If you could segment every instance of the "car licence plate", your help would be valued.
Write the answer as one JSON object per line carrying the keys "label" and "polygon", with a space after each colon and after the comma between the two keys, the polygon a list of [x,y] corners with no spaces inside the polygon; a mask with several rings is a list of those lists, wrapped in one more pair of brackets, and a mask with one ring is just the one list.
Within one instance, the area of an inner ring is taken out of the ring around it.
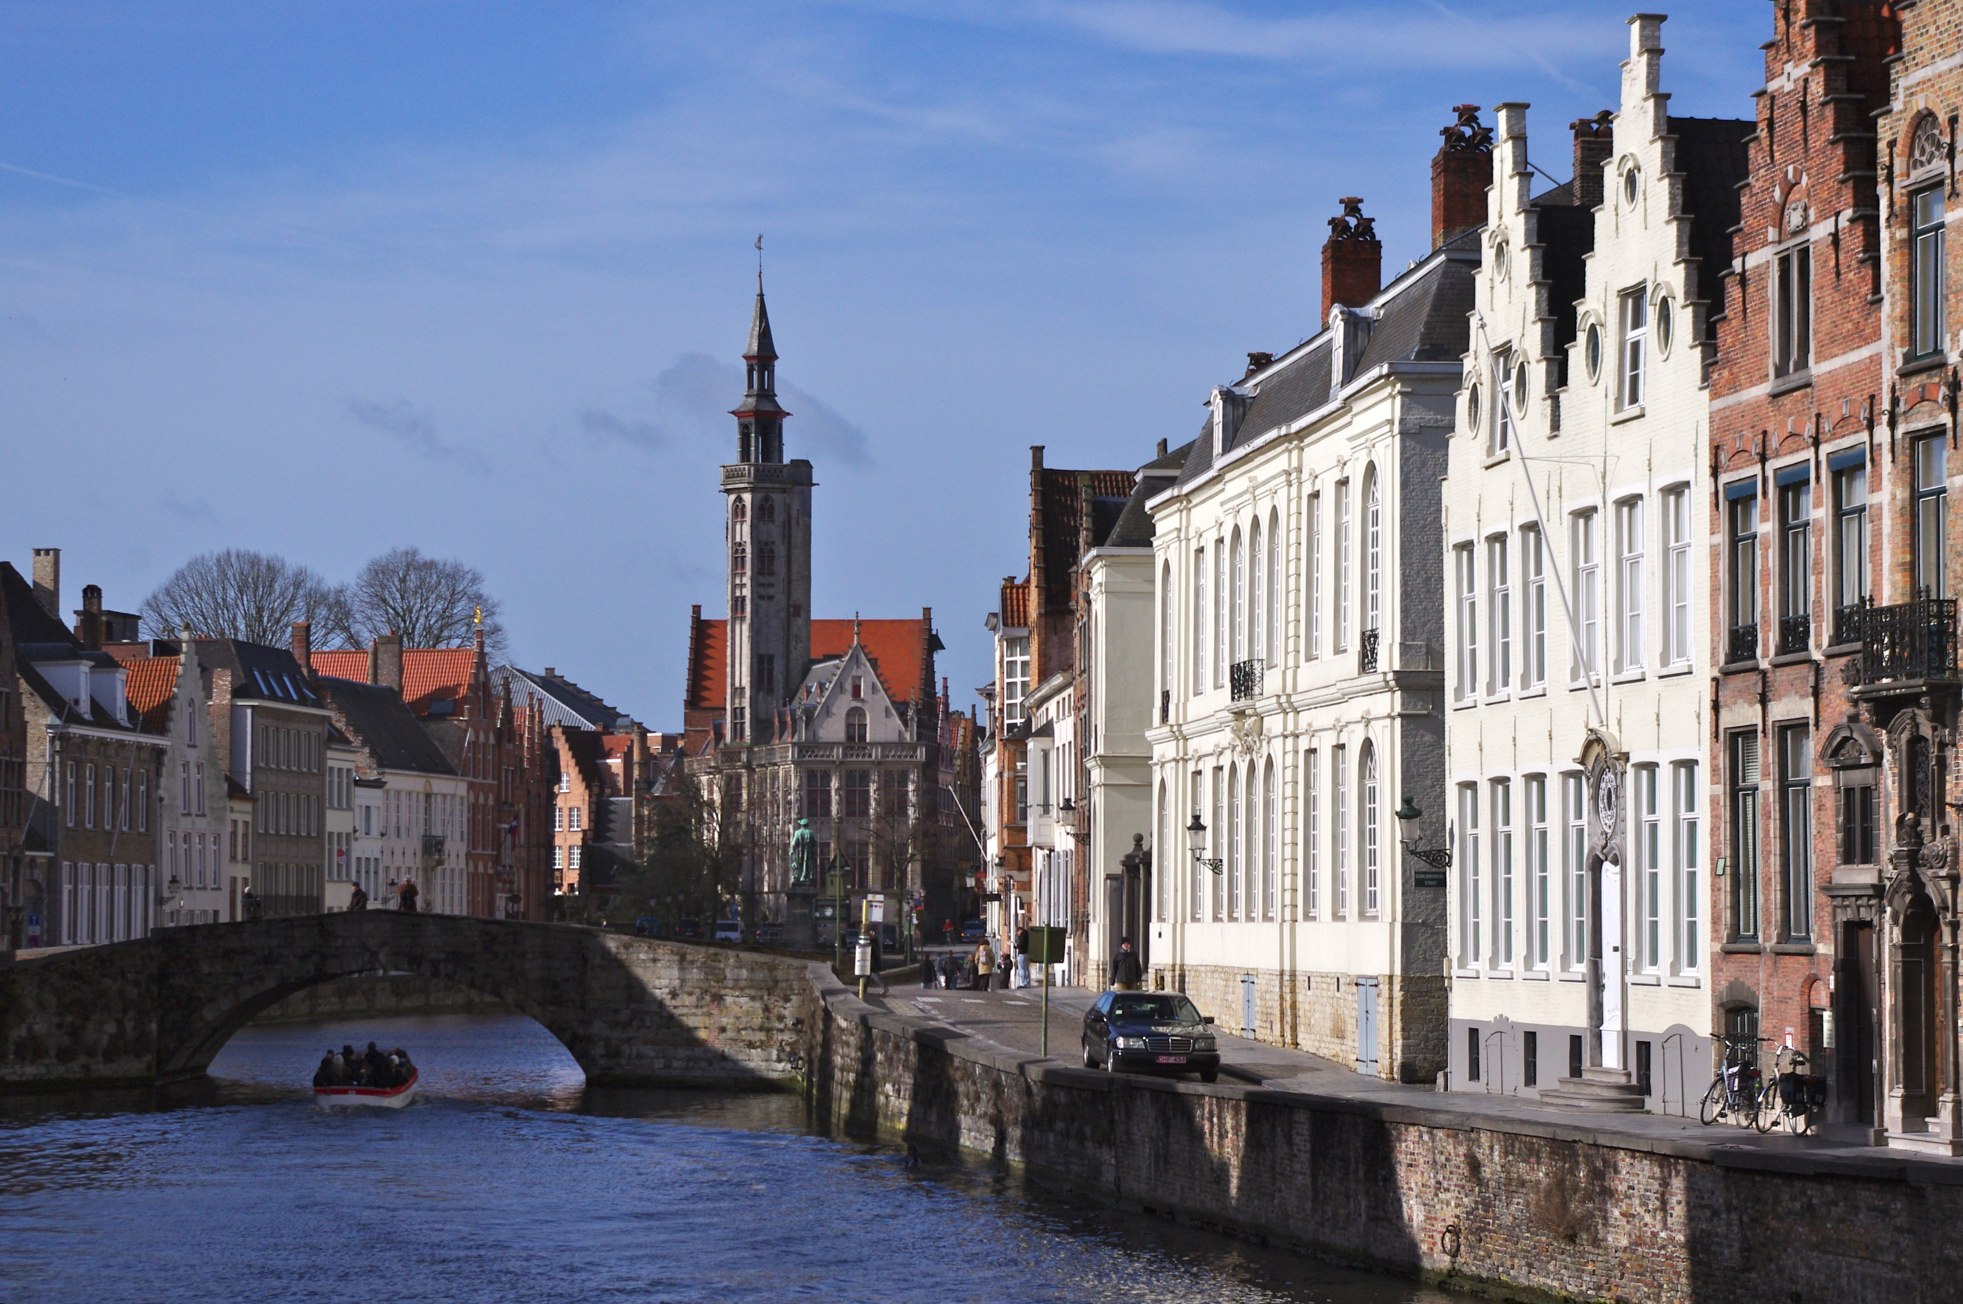
{"label": "car licence plate", "polygon": [[1160,1055],[1155,1058],[1156,1063],[1164,1065],[1183,1064],[1187,1063],[1187,1057],[1183,1055]]}

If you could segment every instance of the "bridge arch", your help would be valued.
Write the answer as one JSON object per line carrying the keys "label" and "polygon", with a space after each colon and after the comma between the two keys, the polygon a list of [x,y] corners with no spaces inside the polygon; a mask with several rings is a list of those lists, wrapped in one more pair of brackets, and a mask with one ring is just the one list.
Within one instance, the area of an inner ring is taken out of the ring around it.
{"label": "bridge arch", "polygon": [[44,957],[0,970],[0,1085],[85,1081],[168,1081],[201,1075],[223,1044],[252,1018],[298,990],[345,977],[394,971],[445,979],[493,997],[540,1024],[565,1046],[591,1083],[762,1086],[799,1077],[816,989],[804,964],[784,958],[633,937],[575,926],[373,911],[167,929],[141,941]]}

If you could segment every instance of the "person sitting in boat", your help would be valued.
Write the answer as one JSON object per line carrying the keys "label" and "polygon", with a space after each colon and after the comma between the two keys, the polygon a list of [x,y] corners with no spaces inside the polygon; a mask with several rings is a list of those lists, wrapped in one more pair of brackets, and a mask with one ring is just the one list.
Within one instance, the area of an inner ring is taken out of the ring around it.
{"label": "person sitting in boat", "polygon": [[342,1066],[344,1085],[359,1085],[362,1068],[361,1063],[351,1044],[344,1044],[339,1056]]}
{"label": "person sitting in boat", "polygon": [[376,1043],[372,1041],[368,1043],[364,1059],[367,1085],[374,1086],[386,1086],[388,1074],[386,1057],[379,1049]]}
{"label": "person sitting in boat", "polygon": [[344,1074],[340,1071],[338,1055],[330,1048],[319,1065],[313,1079],[313,1085],[317,1087],[342,1085]]}
{"label": "person sitting in boat", "polygon": [[416,1071],[405,1051],[400,1046],[391,1052],[392,1056],[398,1063],[402,1079],[405,1081],[414,1076]]}

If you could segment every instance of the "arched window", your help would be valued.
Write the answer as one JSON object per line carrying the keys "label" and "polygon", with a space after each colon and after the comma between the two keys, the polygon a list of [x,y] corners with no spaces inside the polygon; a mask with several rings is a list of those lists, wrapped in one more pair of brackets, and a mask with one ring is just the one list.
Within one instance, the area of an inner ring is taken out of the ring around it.
{"label": "arched window", "polygon": [[1373,466],[1366,474],[1363,508],[1363,629],[1380,630],[1381,570],[1381,519],[1379,482]]}
{"label": "arched window", "polygon": [[747,521],[748,517],[748,508],[746,499],[741,496],[737,496],[732,500],[731,515],[732,521],[739,523]]}
{"label": "arched window", "polygon": [[1251,527],[1249,551],[1252,571],[1249,584],[1249,656],[1265,657],[1267,624],[1265,542],[1261,521],[1257,518]]}
{"label": "arched window", "polygon": [[1225,918],[1239,918],[1242,899],[1240,876],[1244,862],[1244,848],[1243,823],[1246,813],[1242,800],[1240,778],[1237,766],[1230,766],[1226,776],[1228,814],[1226,831],[1225,878]]}
{"label": "arched window", "polygon": [[1237,526],[1232,534],[1231,553],[1231,587],[1229,591],[1229,628],[1231,637],[1230,662],[1237,663],[1246,658],[1246,621],[1248,612],[1246,578],[1247,574],[1245,541]]}
{"label": "arched window", "polygon": [[1164,705],[1173,689],[1174,667],[1174,640],[1172,580],[1169,562],[1164,562],[1161,570],[1159,592],[1161,636],[1160,688],[1162,695],[1162,706],[1159,723],[1166,723],[1166,709]]}
{"label": "arched window", "polygon": [[1362,867],[1362,908],[1365,917],[1374,917],[1379,913],[1380,895],[1380,825],[1378,769],[1374,746],[1366,740],[1361,749],[1359,791],[1359,820]]}
{"label": "arched window", "polygon": [[774,498],[767,496],[760,500],[758,507],[758,519],[762,522],[774,522],[777,515],[776,503]]}
{"label": "arched window", "polygon": [[733,574],[741,575],[747,573],[748,567],[748,553],[747,544],[741,541],[737,541],[732,545],[731,558],[731,569]]}
{"label": "arched window", "polygon": [[1265,575],[1267,619],[1267,637],[1263,655],[1270,666],[1278,666],[1280,659],[1280,631],[1283,619],[1281,600],[1281,561],[1282,543],[1278,510],[1271,508],[1267,536],[1267,562]]}
{"label": "arched window", "polygon": [[1261,917],[1266,920],[1276,919],[1278,911],[1279,816],[1277,776],[1274,762],[1271,758],[1264,762],[1262,820],[1263,844],[1261,874]]}
{"label": "arched window", "polygon": [[1153,873],[1155,879],[1153,893],[1156,904],[1155,917],[1161,923],[1171,919],[1171,888],[1173,880],[1170,857],[1175,846],[1174,817],[1169,805],[1167,784],[1162,778],[1158,786],[1157,805],[1157,834],[1155,839]]}
{"label": "arched window", "polygon": [[1259,822],[1261,808],[1258,803],[1255,769],[1251,763],[1244,776],[1245,802],[1245,852],[1242,863],[1242,918],[1252,920],[1258,915],[1263,839]]}
{"label": "arched window", "polygon": [[764,542],[759,544],[757,552],[757,574],[761,577],[775,576],[777,555],[774,543]]}
{"label": "arched window", "polygon": [[863,743],[868,741],[868,714],[862,707],[852,707],[847,712],[845,718],[845,740],[849,743]]}

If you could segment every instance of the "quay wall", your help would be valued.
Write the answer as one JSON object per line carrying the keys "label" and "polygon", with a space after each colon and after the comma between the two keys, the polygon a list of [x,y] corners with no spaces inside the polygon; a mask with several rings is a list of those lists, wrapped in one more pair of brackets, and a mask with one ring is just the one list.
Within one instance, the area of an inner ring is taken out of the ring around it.
{"label": "quay wall", "polygon": [[813,965],[819,1002],[808,1022],[808,1093],[817,1114],[838,1132],[990,1157],[1120,1204],[1310,1253],[1418,1277],[1497,1298],[1647,1302],[1834,1301],[1838,1304],[1928,1304],[1955,1299],[1963,1276],[1963,1242],[1935,1231],[1963,1220],[1963,1165],[1883,1153],[1821,1156],[1799,1139],[1776,1151],[1725,1146],[1724,1128],[1695,1143],[1614,1136],[1576,1122],[1548,1124],[1235,1085],[1124,1078],[996,1051],[952,1029],[872,1010]]}

